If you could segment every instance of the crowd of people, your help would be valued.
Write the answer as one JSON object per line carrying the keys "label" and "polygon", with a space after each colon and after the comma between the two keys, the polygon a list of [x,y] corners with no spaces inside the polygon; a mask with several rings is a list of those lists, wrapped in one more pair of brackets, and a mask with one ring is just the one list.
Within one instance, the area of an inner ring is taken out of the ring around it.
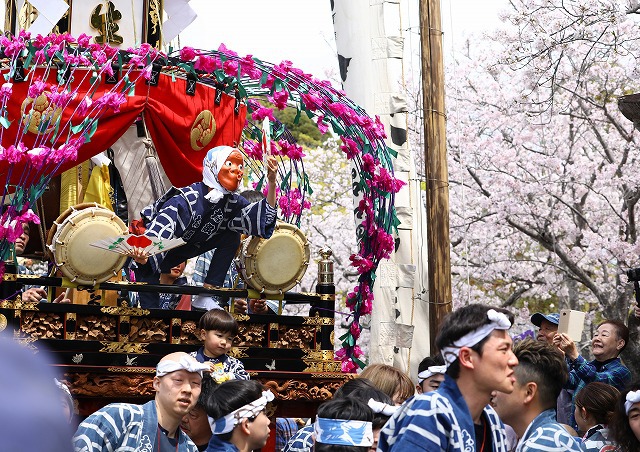
{"label": "crowd of people", "polygon": [[[405,372],[384,364],[372,364],[337,390],[333,398],[319,406],[315,417],[302,427],[293,419],[277,419],[277,450],[287,452],[318,451],[465,451],[640,451],[640,380],[635,381],[619,356],[629,342],[629,328],[619,319],[605,319],[597,325],[591,341],[592,360],[584,359],[570,335],[558,332],[559,313],[535,313],[530,322],[539,328],[537,340],[525,339],[514,344],[510,332],[514,317],[508,310],[472,303],[453,312],[441,323],[436,339],[438,353],[423,360],[417,369],[418,380],[413,382]],[[73,402],[68,388],[56,379],[47,383],[42,396],[56,394],[63,426],[56,435],[49,424],[35,427],[55,437],[56,450],[97,451],[127,450],[156,451],[252,451],[264,447],[270,435],[270,422],[265,410],[275,394],[250,378],[241,361],[228,355],[238,331],[238,323],[228,311],[230,302],[207,295],[191,297],[146,293],[133,302],[141,307],[165,309],[191,309],[203,311],[198,327],[203,346],[191,353],[175,352],[159,359],[153,380],[156,398],[144,404],[116,403],[105,406],[80,422],[67,450],[59,437],[72,420]],[[224,146],[209,150],[204,160],[203,181],[180,189],[174,188],[143,212],[143,219],[135,229],[161,238],[182,238],[188,245],[150,256],[138,247],[131,250],[131,266],[139,282],[186,285],[183,273],[186,259],[200,256],[196,275],[205,287],[223,286],[233,273],[231,262],[243,234],[269,237],[275,227],[275,159],[267,157],[267,194],[244,198],[236,193],[243,175],[243,158],[237,150]],[[48,294],[40,287],[24,289],[22,299],[42,302]],[[257,303],[237,302],[236,308],[260,313],[269,309],[264,299]],[[16,244],[16,253],[20,255],[30,235],[28,225]],[[43,424],[57,416],[47,407]]]}
{"label": "crowd of people", "polygon": [[[611,451],[628,452],[640,450],[640,381],[635,381],[618,356],[629,333],[621,322],[606,319],[596,328],[591,343],[593,361],[572,354],[575,345],[563,334],[547,332],[545,326],[553,329],[558,316],[535,314],[531,322],[540,326],[539,338],[513,341],[509,333],[514,317],[506,310],[473,303],[449,314],[441,325],[436,340],[439,353],[420,362],[416,385],[404,372],[384,364],[370,364],[355,378],[346,381],[303,427],[291,419],[278,419],[274,430],[285,433],[276,440],[276,450],[287,452],[328,451],[348,452],[423,451]],[[271,422],[265,411],[275,395],[258,381],[251,380],[241,361],[227,355],[239,325],[226,310],[214,309],[205,312],[199,325],[203,346],[190,354],[177,351],[159,359],[153,380],[156,398],[144,404],[114,403],[103,407],[83,420],[71,436],[74,402],[65,384],[52,378],[43,386],[51,371],[25,356],[17,357],[17,350],[0,339],[0,357],[10,357],[16,366],[0,373],[7,399],[15,398],[22,409],[14,412],[17,419],[8,425],[20,425],[20,416],[32,419],[29,429],[35,429],[56,447],[41,450],[109,451],[116,450],[167,451],[250,451],[262,449],[270,436]],[[572,412],[571,423],[558,422],[559,407]],[[36,383],[37,391],[26,388],[20,395],[10,389]],[[35,393],[50,405],[45,411],[33,397]],[[25,428],[16,428],[9,437],[26,433]],[[18,440],[38,445],[38,437]],[[570,391],[570,398],[560,398],[562,391]],[[542,326],[541,317],[552,325]],[[38,381],[30,377],[37,370]]]}

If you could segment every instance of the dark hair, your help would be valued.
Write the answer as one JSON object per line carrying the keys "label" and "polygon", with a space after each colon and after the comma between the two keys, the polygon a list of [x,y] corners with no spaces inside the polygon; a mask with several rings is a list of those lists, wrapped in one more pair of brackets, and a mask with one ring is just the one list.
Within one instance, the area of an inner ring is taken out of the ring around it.
{"label": "dark hair", "polygon": [[206,412],[207,401],[212,395],[215,391],[218,385],[218,384],[214,379],[210,377],[210,375],[205,373],[201,383],[201,390],[200,395],[196,404],[204,407]]}
{"label": "dark hair", "polygon": [[444,359],[440,353],[436,354],[436,355],[424,358],[419,364],[418,369],[418,374],[426,370],[430,367],[435,366],[440,366],[445,364]]}
{"label": "dark hair", "polygon": [[516,378],[521,385],[535,381],[541,406],[545,409],[556,407],[558,397],[569,376],[564,356],[559,349],[544,342],[526,339],[514,345],[514,353],[518,359],[519,363],[514,370]]}
{"label": "dark hair", "polygon": [[[490,322],[487,316],[487,312],[491,309],[506,315],[512,324],[514,317],[510,312],[504,309],[478,304],[470,304],[450,313],[444,320],[441,325],[436,337],[436,345],[439,351],[446,347],[453,345],[454,342],[471,332]],[[455,379],[459,377],[460,368],[458,359],[448,366],[446,374]],[[488,336],[470,348],[482,356],[482,349],[489,336]]]}
{"label": "dark hair", "polygon": [[255,190],[246,190],[242,192],[239,195],[246,199],[249,203],[252,203],[257,202],[265,198],[265,196],[262,192]]}
{"label": "dark hair", "polygon": [[[236,410],[260,398],[264,389],[261,383],[255,380],[231,380],[221,384],[215,388],[210,396],[205,401],[204,408],[208,415],[215,420],[219,419]],[[217,435],[222,441],[229,441],[232,435],[233,431],[225,434]]]}
{"label": "dark hair", "polygon": [[607,319],[597,324],[596,330],[601,326],[605,324],[610,324],[615,328],[617,337],[618,340],[623,339],[624,343],[623,347],[619,350],[618,354],[620,354],[626,347],[629,342],[629,330],[627,326],[621,321],[616,319]]}
{"label": "dark hair", "polygon": [[636,380],[629,385],[620,395],[617,401],[615,411],[609,426],[614,440],[617,444],[621,452],[636,452],[640,447],[640,441],[631,429],[628,416],[625,409],[625,403],[627,394],[631,391],[640,390],[640,380]]}
{"label": "dark hair", "polygon": [[595,420],[599,424],[609,424],[615,411],[615,406],[620,394],[618,389],[608,384],[600,382],[590,382],[575,396],[575,406],[581,409],[584,408]]}
{"label": "dark hair", "polygon": [[[350,420],[356,420],[372,422],[373,418],[373,412],[366,404],[359,400],[352,397],[336,399],[324,403],[318,408],[317,417],[329,419]],[[319,452],[368,452],[369,447],[363,446],[352,446],[324,444],[316,441],[314,447],[314,451]]]}
{"label": "dark hair", "polygon": [[333,399],[337,399],[346,397],[350,395],[354,392],[359,391],[370,389],[377,390],[373,384],[368,378],[358,377],[353,379],[346,381],[341,387],[337,389],[333,396]]}
{"label": "dark hair", "polygon": [[367,378],[372,382],[374,386],[392,398],[397,394],[404,401],[415,394],[415,387],[412,381],[405,373],[400,370],[388,365],[379,363],[375,363],[366,366],[360,375],[363,378]]}
{"label": "dark hair", "polygon": [[203,314],[199,321],[198,327],[202,330],[209,331],[216,330],[225,333],[230,333],[235,337],[238,333],[238,323],[232,315],[226,311],[221,309],[212,309]]}
{"label": "dark hair", "polygon": [[[366,378],[357,378],[351,381],[362,380],[368,383],[365,385],[360,385],[351,390],[348,394],[341,396],[355,399],[364,402],[366,405],[370,399],[392,406],[395,406],[392,398],[376,387]],[[374,412],[372,421],[373,425],[373,429],[381,428],[388,420],[390,416],[383,415],[383,414]],[[337,398],[334,395],[334,400]]]}

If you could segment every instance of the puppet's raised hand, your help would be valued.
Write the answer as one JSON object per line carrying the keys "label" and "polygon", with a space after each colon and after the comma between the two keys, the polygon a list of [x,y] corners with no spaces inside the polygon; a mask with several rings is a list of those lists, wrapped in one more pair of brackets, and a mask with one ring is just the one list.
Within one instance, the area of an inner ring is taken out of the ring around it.
{"label": "puppet's raised hand", "polygon": [[271,183],[275,184],[276,180],[277,173],[277,169],[278,167],[276,158],[272,155],[267,156],[267,178],[269,183]]}

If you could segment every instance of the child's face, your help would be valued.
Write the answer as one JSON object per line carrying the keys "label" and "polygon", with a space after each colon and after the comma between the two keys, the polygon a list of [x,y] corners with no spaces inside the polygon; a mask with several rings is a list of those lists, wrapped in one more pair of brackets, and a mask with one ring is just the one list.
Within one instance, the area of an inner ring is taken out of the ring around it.
{"label": "child's face", "polygon": [[227,354],[233,345],[233,337],[230,332],[223,332],[216,330],[208,330],[210,331],[203,330],[203,337],[205,353],[209,356],[216,358],[224,354]]}
{"label": "child's face", "polygon": [[265,446],[266,443],[269,436],[270,431],[269,427],[270,421],[266,415],[263,410],[254,420],[250,422],[251,428],[249,438],[249,443],[251,447],[251,450],[255,449],[259,449]]}
{"label": "child's face", "polygon": [[640,442],[640,402],[634,404],[629,411],[628,415],[629,421],[629,426],[636,437]]}

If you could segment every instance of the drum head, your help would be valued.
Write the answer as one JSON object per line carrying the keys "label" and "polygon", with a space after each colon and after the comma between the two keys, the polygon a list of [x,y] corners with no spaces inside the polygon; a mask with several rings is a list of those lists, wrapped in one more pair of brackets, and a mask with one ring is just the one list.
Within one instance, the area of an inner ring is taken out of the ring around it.
{"label": "drum head", "polygon": [[93,285],[107,280],[118,273],[126,261],[126,256],[90,246],[90,244],[98,240],[128,233],[126,225],[111,211],[97,204],[91,203],[72,207],[63,213],[56,221],[56,228],[49,232],[48,247],[53,256],[54,262],[64,275],[74,282],[83,285]]}
{"label": "drum head", "polygon": [[271,238],[267,239],[253,237],[243,243],[243,250],[240,259],[239,271],[246,283],[253,288],[267,294],[280,294],[294,287],[301,279],[306,271],[309,262],[310,254],[308,242],[302,232],[296,226],[279,221]]}

